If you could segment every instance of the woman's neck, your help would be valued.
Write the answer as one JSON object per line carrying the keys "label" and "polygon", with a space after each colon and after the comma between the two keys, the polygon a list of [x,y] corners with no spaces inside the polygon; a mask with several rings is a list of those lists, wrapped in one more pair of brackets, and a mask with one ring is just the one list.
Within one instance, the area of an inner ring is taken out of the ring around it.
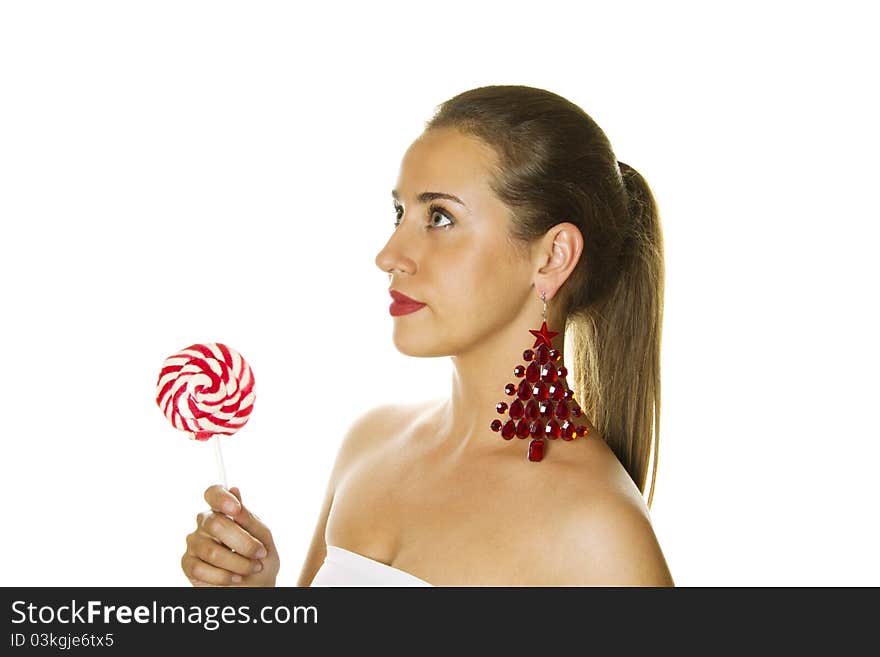
{"label": "woman's neck", "polygon": [[[499,402],[505,402],[508,407],[517,399],[517,395],[509,396],[504,389],[507,384],[518,386],[524,378],[515,376],[514,369],[518,364],[526,368],[532,363],[524,360],[523,353],[528,349],[537,352],[536,340],[528,330],[540,330],[543,321],[540,312],[535,320],[534,314],[520,318],[505,330],[483,340],[469,352],[452,356],[453,372],[450,398],[441,407],[437,438],[451,457],[482,452],[510,449],[509,441],[489,427],[496,418],[505,423],[510,417],[497,412],[496,407]],[[552,347],[561,354],[557,361],[547,361],[558,368],[564,365],[570,371],[564,360],[564,332],[548,325],[548,331],[559,331],[552,339]],[[571,375],[564,377],[567,386]]]}

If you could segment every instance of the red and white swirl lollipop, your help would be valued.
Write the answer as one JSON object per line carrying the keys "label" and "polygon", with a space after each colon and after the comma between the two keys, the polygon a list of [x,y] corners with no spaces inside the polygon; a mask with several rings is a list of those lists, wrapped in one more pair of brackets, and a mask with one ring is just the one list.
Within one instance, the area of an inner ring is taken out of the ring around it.
{"label": "red and white swirl lollipop", "polygon": [[218,434],[233,435],[249,420],[255,398],[254,379],[250,366],[237,351],[221,343],[194,344],[167,358],[158,377],[156,402],[174,427],[188,433],[190,439],[202,441],[213,440],[219,473],[225,488],[226,480]]}

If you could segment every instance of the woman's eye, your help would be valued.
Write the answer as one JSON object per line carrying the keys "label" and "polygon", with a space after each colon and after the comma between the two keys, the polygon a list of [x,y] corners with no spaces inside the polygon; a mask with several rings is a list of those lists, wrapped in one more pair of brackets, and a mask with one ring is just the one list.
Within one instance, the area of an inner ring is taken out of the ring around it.
{"label": "woman's eye", "polygon": [[430,208],[431,220],[433,221],[434,217],[439,215],[441,217],[445,218],[448,222],[447,224],[438,226],[431,223],[431,228],[444,228],[450,226],[454,223],[446,214],[446,213],[439,208],[435,207]]}
{"label": "woman's eye", "polygon": [[[453,225],[455,223],[447,213],[443,209],[438,206],[431,206],[429,209],[429,213],[431,222],[428,227],[432,229],[437,228],[446,228]],[[401,206],[395,206],[396,218],[393,224],[395,228],[400,224],[401,216],[403,209]],[[437,215],[447,220],[447,224],[437,225],[433,223],[434,219]]]}

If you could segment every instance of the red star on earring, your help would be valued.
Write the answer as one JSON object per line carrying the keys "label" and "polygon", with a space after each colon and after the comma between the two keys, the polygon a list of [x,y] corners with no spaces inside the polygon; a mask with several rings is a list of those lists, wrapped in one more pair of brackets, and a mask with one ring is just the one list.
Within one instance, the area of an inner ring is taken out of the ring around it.
{"label": "red star on earring", "polygon": [[529,330],[536,338],[533,348],[537,347],[542,343],[543,343],[552,348],[553,346],[551,341],[553,337],[560,333],[549,331],[547,325],[546,321],[544,321],[540,330]]}

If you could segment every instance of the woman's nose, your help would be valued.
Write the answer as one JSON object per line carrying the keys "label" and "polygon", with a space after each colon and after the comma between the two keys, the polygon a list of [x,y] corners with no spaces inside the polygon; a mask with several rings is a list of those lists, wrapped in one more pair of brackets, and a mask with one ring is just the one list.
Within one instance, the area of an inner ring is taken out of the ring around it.
{"label": "woman's nose", "polygon": [[412,252],[412,246],[407,244],[405,240],[400,239],[403,232],[399,226],[395,232],[375,258],[375,263],[378,268],[389,274],[395,271],[401,271],[411,273],[415,273],[416,267],[415,259],[409,254]]}

